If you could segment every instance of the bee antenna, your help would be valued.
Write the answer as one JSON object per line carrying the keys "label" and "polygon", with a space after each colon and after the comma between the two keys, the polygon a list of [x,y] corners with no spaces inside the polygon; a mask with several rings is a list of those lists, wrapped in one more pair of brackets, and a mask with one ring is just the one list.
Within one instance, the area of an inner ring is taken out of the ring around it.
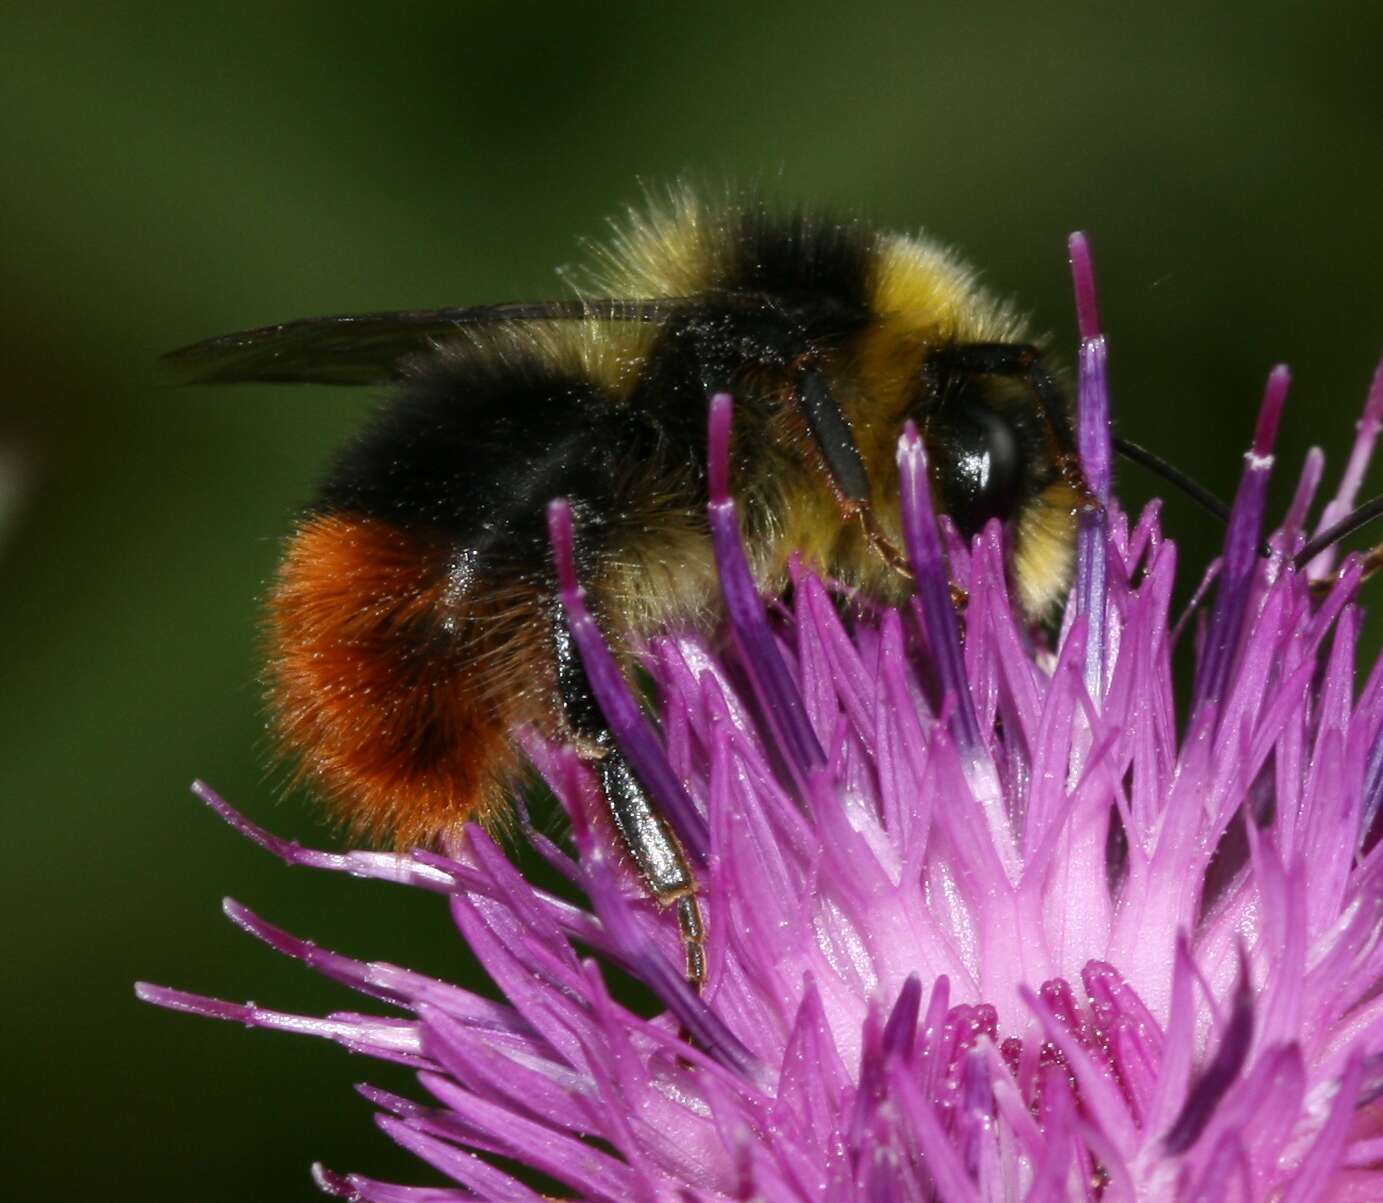
{"label": "bee antenna", "polygon": [[1198,482],[1163,458],[1138,444],[1117,436],[1112,441],[1115,450],[1125,458],[1149,470],[1180,490],[1207,511],[1227,524],[1230,517],[1230,507]]}
{"label": "bee antenna", "polygon": [[[1185,473],[1157,454],[1129,440],[1114,435],[1112,442],[1114,449],[1125,458],[1146,468],[1177,488],[1207,511],[1228,525],[1231,514],[1230,507],[1218,497]],[[1272,552],[1266,543],[1259,543],[1258,554],[1261,558],[1271,558]]]}
{"label": "bee antenna", "polygon": [[1378,496],[1359,506],[1350,513],[1308,542],[1294,558],[1294,568],[1301,570],[1320,553],[1383,515],[1383,496]]}

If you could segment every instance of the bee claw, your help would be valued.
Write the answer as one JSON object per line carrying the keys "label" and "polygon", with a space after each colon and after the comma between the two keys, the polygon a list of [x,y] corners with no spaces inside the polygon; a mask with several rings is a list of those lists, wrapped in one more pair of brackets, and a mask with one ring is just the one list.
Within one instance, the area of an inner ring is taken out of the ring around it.
{"label": "bee claw", "polygon": [[872,510],[867,506],[856,503],[853,507],[853,516],[858,519],[871,549],[889,568],[909,581],[915,578],[907,557],[889,539],[879,527]]}

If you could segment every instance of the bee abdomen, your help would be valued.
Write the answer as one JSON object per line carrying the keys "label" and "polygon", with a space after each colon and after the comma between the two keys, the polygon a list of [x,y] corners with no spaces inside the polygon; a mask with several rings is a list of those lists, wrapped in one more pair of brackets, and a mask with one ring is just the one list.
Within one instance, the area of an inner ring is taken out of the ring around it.
{"label": "bee abdomen", "polygon": [[493,578],[467,582],[463,551],[459,565],[456,545],[437,533],[407,529],[373,518],[341,513],[309,515],[289,543],[270,605],[270,702],[284,748],[344,819],[359,831],[390,836],[400,847],[425,842],[472,819],[491,820],[500,815],[504,791],[519,766],[509,733],[517,724],[541,719],[551,707],[551,654],[543,644],[538,591],[509,590]]}

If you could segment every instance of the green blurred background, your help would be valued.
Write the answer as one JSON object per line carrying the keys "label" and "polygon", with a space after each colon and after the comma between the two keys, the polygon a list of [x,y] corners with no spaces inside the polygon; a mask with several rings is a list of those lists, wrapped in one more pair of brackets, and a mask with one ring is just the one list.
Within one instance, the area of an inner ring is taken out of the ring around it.
{"label": "green blurred background", "polygon": [[[309,1161],[423,1183],[428,1174],[390,1147],[348,1086],[359,1077],[406,1090],[408,1079],[324,1045],[166,1014],[134,1003],[135,977],[310,1011],[354,1005],[352,998],[236,934],[216,911],[226,892],[328,946],[458,976],[469,969],[437,901],[397,890],[287,871],[220,825],[185,793],[198,775],[277,831],[320,842],[335,838],[298,798],[280,802],[268,772],[255,682],[257,602],[294,508],[369,398],[332,390],[239,387],[180,394],[150,387],[159,352],[228,329],[315,313],[552,295],[554,271],[647,181],[764,179],[785,195],[858,207],[890,226],[927,226],[981,263],[994,286],[1019,295],[1063,347],[1074,342],[1063,238],[1080,226],[1094,239],[1123,432],[1166,450],[1218,491],[1230,491],[1266,370],[1283,359],[1297,372],[1283,440],[1292,463],[1316,439],[1338,460],[1383,340],[1379,5],[1154,5],[1115,14],[1076,4],[446,4],[8,5],[0,45],[2,460],[22,463],[27,489],[3,525],[1,788],[8,852],[3,880],[6,1197],[231,1201],[310,1198]],[[1215,535],[1205,517],[1174,503],[1169,521],[1199,572]],[[1126,472],[1126,496],[1147,496],[1146,481]]]}

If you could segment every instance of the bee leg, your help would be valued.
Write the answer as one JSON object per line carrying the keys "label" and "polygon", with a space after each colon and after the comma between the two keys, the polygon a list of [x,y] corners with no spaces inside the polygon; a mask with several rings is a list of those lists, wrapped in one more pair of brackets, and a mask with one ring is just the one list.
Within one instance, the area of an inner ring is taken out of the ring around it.
{"label": "bee leg", "polygon": [[871,549],[892,569],[910,580],[913,575],[907,557],[895,546],[880,527],[871,505],[868,476],[849,425],[824,376],[814,369],[806,368],[800,373],[798,395],[802,414],[814,441],[821,454],[843,516],[859,522]]}
{"label": "bee leg", "polygon": [[1362,555],[1361,560],[1362,575],[1360,580],[1368,580],[1379,572],[1383,567],[1383,544],[1379,544],[1370,549]]}
{"label": "bee leg", "polygon": [[705,975],[704,927],[696,892],[696,882],[679,841],[656,809],[622,753],[607,743],[608,751],[597,761],[600,780],[609,810],[621,839],[659,907],[674,907],[684,947],[687,979],[699,991]]}
{"label": "bee leg", "polygon": [[896,547],[879,528],[872,508],[866,504],[842,503],[842,511],[847,518],[854,518],[860,522],[871,550],[890,568],[909,581],[913,579],[912,568],[905,554]]}
{"label": "bee leg", "polygon": [[[1379,544],[1360,554],[1360,583],[1370,580],[1383,569],[1383,544]],[[1338,583],[1342,571],[1338,568],[1322,578],[1310,581],[1309,586],[1312,597],[1318,601],[1323,601]]]}
{"label": "bee leg", "polygon": [[[1318,555],[1383,516],[1383,496],[1378,496],[1359,506],[1310,540],[1292,559],[1297,571],[1304,571]],[[1361,556],[1361,580],[1367,580],[1383,568],[1383,542],[1372,547]],[[1323,580],[1314,582],[1312,587],[1320,596],[1328,591],[1340,577],[1338,569]]]}
{"label": "bee leg", "polygon": [[559,615],[552,621],[558,690],[567,724],[577,741],[581,756],[596,768],[608,810],[621,841],[637,867],[652,897],[661,908],[674,907],[683,944],[687,980],[698,992],[704,983],[706,966],[704,943],[705,930],[694,876],[682,846],[613,739],[594,698],[564,618]]}

